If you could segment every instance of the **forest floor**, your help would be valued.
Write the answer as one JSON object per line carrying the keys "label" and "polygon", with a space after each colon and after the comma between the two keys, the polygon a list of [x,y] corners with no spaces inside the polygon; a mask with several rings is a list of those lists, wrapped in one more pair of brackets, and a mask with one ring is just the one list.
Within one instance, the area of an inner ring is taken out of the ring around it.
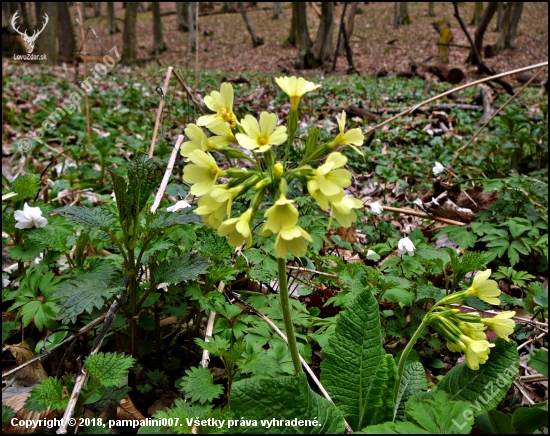
{"label": "forest floor", "polygon": [[[355,66],[360,74],[374,74],[384,71],[393,74],[408,69],[410,60],[421,61],[429,58],[437,59],[439,34],[432,24],[443,19],[449,24],[454,36],[450,53],[449,66],[469,70],[465,63],[469,52],[467,39],[454,16],[453,6],[447,2],[435,2],[435,17],[428,16],[427,2],[409,2],[409,13],[412,23],[393,28],[393,3],[372,2],[360,5],[351,42]],[[257,6],[248,8],[247,13],[258,36],[264,39],[265,45],[254,48],[240,12],[221,13],[221,3],[215,3],[215,9],[201,11],[199,18],[199,48],[198,63],[200,69],[219,70],[234,72],[252,71],[276,73],[292,71],[297,48],[284,44],[289,35],[291,16],[291,3],[283,3],[279,19],[273,20],[272,2],[258,2]],[[501,72],[544,61],[548,59],[548,4],[543,2],[526,2],[518,29],[515,50],[504,50],[494,57],[486,60],[488,66]],[[175,4],[163,2],[161,6],[164,38],[168,48],[158,59],[161,64],[195,68],[196,55],[188,49],[188,34],[178,30],[175,12]],[[156,60],[152,54],[152,12],[139,12],[137,22],[138,46],[138,59],[143,62]],[[97,33],[103,47],[122,46],[122,32],[109,36],[104,11],[102,16],[85,20],[85,27],[92,26]],[[313,7],[307,7],[309,33],[314,40],[319,23],[319,18]],[[85,42],[87,54],[100,55],[102,49],[97,39],[89,32]],[[485,35],[484,45],[497,43],[496,13]],[[460,3],[460,13],[465,23],[469,23],[473,14],[474,2]],[[115,3],[118,28],[123,29],[124,10],[121,3]],[[335,7],[335,26],[334,39],[336,43],[343,3]],[[337,61],[336,73],[345,73],[348,67],[346,59],[342,54]],[[82,33],[77,27],[78,47],[81,47]],[[475,25],[468,25],[470,35],[475,33]],[[87,9],[88,18],[92,15],[92,8]],[[73,6],[72,11],[74,17],[76,12]],[[332,69],[332,64],[324,72]]]}

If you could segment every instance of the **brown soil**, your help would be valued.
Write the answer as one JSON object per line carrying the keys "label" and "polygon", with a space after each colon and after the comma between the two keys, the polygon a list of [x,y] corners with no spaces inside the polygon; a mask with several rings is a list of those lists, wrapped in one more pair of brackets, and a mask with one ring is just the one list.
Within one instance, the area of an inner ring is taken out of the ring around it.
{"label": "brown soil", "polygon": [[[272,2],[258,2],[256,7],[247,7],[248,15],[257,34],[265,40],[264,45],[254,49],[240,13],[220,13],[222,4],[215,2],[215,10],[203,10],[199,18],[199,49],[198,60],[199,68],[237,72],[247,71],[274,72],[292,71],[297,48],[283,45],[289,33],[291,13],[290,3],[284,3],[279,20],[272,19]],[[360,5],[361,13],[356,16],[354,34],[351,41],[356,67],[361,74],[372,74],[385,70],[391,74],[407,69],[411,58],[415,61],[438,57],[437,45],[439,34],[431,24],[442,19],[448,22],[454,35],[453,44],[467,46],[468,42],[453,15],[453,8],[450,2],[435,2],[435,17],[428,17],[428,6],[426,2],[409,3],[409,13],[412,23],[395,29],[392,24],[393,12],[393,3],[374,2]],[[515,50],[506,50],[485,62],[499,72],[544,61],[548,59],[548,4],[544,2],[526,2],[519,26]],[[164,37],[169,49],[159,56],[160,64],[195,68],[196,57],[188,48],[188,34],[177,30],[175,3],[161,3]],[[155,61],[152,52],[152,12],[139,12],[138,17],[138,57],[140,61]],[[98,34],[105,52],[114,45],[122,50],[122,33],[108,36],[104,6],[101,17],[88,19],[84,26],[92,26]],[[469,50],[465,48],[452,46],[450,53],[450,66],[463,67]],[[101,47],[91,31],[86,38],[86,53],[98,55],[102,52]],[[496,14],[486,33],[484,44],[495,44],[498,39]],[[320,20],[312,7],[308,6],[308,21],[310,33],[314,38]],[[460,3],[460,9],[464,22],[469,23],[473,14],[473,2]],[[115,3],[118,25],[122,31],[124,14],[121,3]],[[341,3],[336,7],[335,20],[335,41],[343,7]],[[337,72],[344,73],[348,66],[344,55],[338,59]],[[81,47],[81,29],[76,28],[78,46]],[[476,26],[468,26],[472,36]],[[88,16],[92,16],[92,9],[88,8]],[[71,13],[76,16],[74,6]]]}

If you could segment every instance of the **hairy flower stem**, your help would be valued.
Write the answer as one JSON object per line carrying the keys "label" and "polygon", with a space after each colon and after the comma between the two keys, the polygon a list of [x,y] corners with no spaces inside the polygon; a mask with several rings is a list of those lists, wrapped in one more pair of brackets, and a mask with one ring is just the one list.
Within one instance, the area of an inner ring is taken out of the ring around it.
{"label": "hairy flower stem", "polygon": [[397,409],[397,400],[401,383],[402,378],[407,358],[424,329],[428,324],[429,316],[432,312],[440,303],[438,302],[432,306],[432,307],[424,317],[420,325],[415,332],[411,338],[409,342],[403,351],[399,360],[397,372],[397,378],[394,390],[394,413]]}
{"label": "hairy flower stem", "polygon": [[296,375],[297,374],[301,373],[302,369],[299,356],[290,310],[289,294],[287,282],[286,260],[282,258],[278,258],[279,291],[280,295],[281,310],[282,310],[289,350],[291,355]]}

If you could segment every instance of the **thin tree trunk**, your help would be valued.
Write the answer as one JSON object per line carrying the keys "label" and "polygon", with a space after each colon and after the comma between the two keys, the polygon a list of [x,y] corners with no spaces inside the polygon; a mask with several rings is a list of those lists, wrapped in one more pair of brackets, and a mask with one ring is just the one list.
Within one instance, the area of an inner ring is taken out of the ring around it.
{"label": "thin tree trunk", "polygon": [[322,2],[322,15],[315,41],[312,47],[312,51],[319,65],[323,64],[330,59],[331,59],[334,54],[333,35],[334,37],[334,2]]}
{"label": "thin tree trunk", "polygon": [[506,48],[515,49],[515,40],[517,32],[517,28],[521,17],[524,5],[524,2],[512,2],[511,7],[511,15],[507,41]]}
{"label": "thin tree trunk", "polygon": [[[503,17],[499,16],[499,21],[498,25],[499,37],[496,47],[498,51],[505,50],[506,46],[510,24],[511,14],[511,2],[502,3],[502,9],[503,11],[502,16]],[[499,13],[500,11],[500,5],[499,7]]]}
{"label": "thin tree trunk", "polygon": [[[353,34],[354,28],[354,20],[359,6],[359,2],[351,2],[347,5],[349,6],[349,10],[346,15],[346,20],[345,24],[346,34],[347,40],[350,41]],[[342,55],[344,50],[345,40],[342,38],[340,41],[338,48],[338,55]]]}
{"label": "thin tree trunk", "polygon": [[410,18],[408,14],[408,2],[394,2],[394,27],[398,27],[400,25],[406,24],[410,24],[411,22]]}
{"label": "thin tree trunk", "polygon": [[306,2],[293,2],[293,11],[296,15],[296,38],[298,49],[298,53],[295,64],[297,69],[303,69],[316,67],[316,61],[311,49],[312,43],[310,37],[307,23],[306,6]]}
{"label": "thin tree trunk", "polygon": [[160,2],[153,2],[152,8],[153,14],[153,53],[156,57],[161,53],[166,50],[166,44],[163,39],[162,26],[160,6]]}
{"label": "thin tree trunk", "polygon": [[188,2],[176,2],[176,13],[178,30],[185,32],[189,30],[188,25]]}
{"label": "thin tree trunk", "polygon": [[234,2],[223,2],[223,4],[222,11],[227,12],[234,12],[235,10]]}
{"label": "thin tree trunk", "polygon": [[[23,29],[28,29],[30,32],[31,26],[31,24],[29,20],[29,16],[27,11],[26,2],[19,2],[19,7],[21,11],[21,16],[23,20],[24,26],[20,27]],[[8,17],[8,19],[10,18],[12,17]]]}
{"label": "thin tree trunk", "polygon": [[129,65],[137,62],[137,42],[136,27],[138,3],[134,2],[127,2],[125,15],[123,35],[122,63]]}
{"label": "thin tree trunk", "polygon": [[495,30],[495,31],[500,32],[502,25],[504,17],[505,2],[497,2],[497,24]]}
{"label": "thin tree trunk", "polygon": [[289,35],[286,41],[285,40],[285,45],[297,46],[297,36],[298,22],[297,7],[296,2],[292,2],[292,6],[291,25]]}
{"label": "thin tree trunk", "polygon": [[48,23],[44,28],[36,42],[36,53],[41,54],[45,54],[47,58],[46,63],[49,65],[57,65],[58,61],[57,38],[58,19],[57,2],[43,2],[39,8],[37,3],[37,24],[34,29],[40,29],[44,20],[44,14],[47,14],[48,18]]}
{"label": "thin tree trunk", "polygon": [[85,22],[87,20],[86,9],[86,4],[85,2],[81,2],[80,4],[82,17],[82,21]]}
{"label": "thin tree trunk", "polygon": [[482,2],[475,2],[474,10],[474,14],[470,23],[470,25],[478,25],[482,18],[483,14],[484,7],[484,3]]}
{"label": "thin tree trunk", "polygon": [[263,44],[264,42],[262,38],[258,38],[251,24],[247,14],[246,9],[244,2],[238,2],[238,6],[240,9],[241,14],[245,22],[248,31],[250,35],[252,40],[253,48],[255,48]]}
{"label": "thin tree trunk", "polygon": [[101,6],[102,2],[95,2],[91,3],[93,4],[94,13],[94,17],[99,17],[101,13]]}
{"label": "thin tree trunk", "polygon": [[108,2],[107,5],[107,24],[109,32],[110,35],[120,32],[120,31],[117,25],[115,16],[114,7],[114,2]]}
{"label": "thin tree trunk", "polygon": [[189,35],[188,40],[189,48],[192,53],[196,52],[196,39],[197,35],[196,34],[197,30],[196,25],[196,10],[198,7],[198,2],[188,2],[188,23]]}
{"label": "thin tree trunk", "polygon": [[429,2],[428,5],[428,16],[432,17],[436,15],[435,13],[434,6],[434,2]]}
{"label": "thin tree trunk", "polygon": [[278,19],[281,12],[281,2],[273,2],[273,14],[272,18],[274,19]]}
{"label": "thin tree trunk", "polygon": [[[486,30],[498,7],[498,3],[494,2],[489,2],[486,7],[481,20],[476,29],[474,37],[474,44],[477,49],[478,53],[481,53],[482,48],[483,44],[483,40],[484,34]],[[478,58],[475,52],[471,49],[467,62],[477,65],[481,59]]]}
{"label": "thin tree trunk", "polygon": [[68,4],[67,2],[57,2],[57,7],[59,19],[57,31],[57,36],[59,43],[59,53],[61,61],[66,62],[72,62],[74,59],[74,54],[76,51],[76,44],[73,26]]}

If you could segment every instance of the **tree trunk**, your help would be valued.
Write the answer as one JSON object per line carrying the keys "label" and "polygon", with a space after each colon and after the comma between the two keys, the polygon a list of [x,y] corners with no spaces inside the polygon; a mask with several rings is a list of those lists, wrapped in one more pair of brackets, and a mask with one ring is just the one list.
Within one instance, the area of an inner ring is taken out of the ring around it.
{"label": "tree trunk", "polygon": [[245,22],[248,31],[250,35],[252,40],[253,48],[255,48],[263,44],[264,42],[262,38],[258,38],[251,24],[247,14],[246,9],[244,2],[238,2],[238,6],[240,9],[241,14]]}
{"label": "tree trunk", "polygon": [[[498,51],[504,50],[506,47],[507,38],[510,25],[511,11],[511,2],[502,3],[502,16],[499,16],[498,24],[499,38],[496,47]],[[500,5],[499,7],[499,13],[500,11]]]}
{"label": "tree trunk", "polygon": [[234,2],[223,2],[222,12],[235,12],[236,10],[234,4]]}
{"label": "tree trunk", "polygon": [[432,17],[436,15],[435,13],[434,6],[434,2],[429,2],[428,5],[428,16]]}
{"label": "tree trunk", "polygon": [[56,2],[45,2],[40,4],[36,1],[37,23],[34,30],[41,29],[45,14],[48,16],[48,22],[39,36],[36,41],[36,48],[35,53],[41,54],[45,54],[47,58],[46,63],[49,65],[57,65],[58,61],[57,38],[58,19],[57,4]]}
{"label": "tree trunk", "polygon": [[85,2],[81,2],[80,5],[82,17],[82,21],[85,22],[87,19],[86,10],[86,6]]}
{"label": "tree trunk", "polygon": [[315,68],[317,66],[315,58],[311,50],[312,43],[310,37],[307,23],[306,6],[306,2],[293,2],[293,14],[296,13],[296,38],[298,49],[298,54],[296,60],[296,68],[299,69]]}
{"label": "tree trunk", "polygon": [[[483,44],[483,40],[484,34],[486,30],[498,7],[498,3],[494,2],[489,2],[486,7],[481,20],[476,29],[474,39],[474,44],[480,54],[481,53]],[[477,65],[481,59],[478,58],[475,52],[471,50],[467,60],[467,62]]]}
{"label": "tree trunk", "polygon": [[[29,20],[29,16],[27,11],[26,2],[19,2],[19,7],[21,11],[21,16],[23,20],[24,26],[20,27],[23,29],[28,29],[30,32],[31,26],[31,24]],[[12,17],[8,17],[8,19],[10,18]]]}
{"label": "tree trunk", "polygon": [[331,58],[334,54],[333,35],[334,37],[334,2],[322,2],[322,14],[321,19],[314,44],[313,43],[312,51],[316,58],[318,64],[322,65]]}
{"label": "tree trunk", "polygon": [[506,48],[515,49],[515,40],[517,32],[517,28],[523,11],[524,2],[511,2],[511,14],[509,27],[506,44]]}
{"label": "tree trunk", "polygon": [[273,2],[273,14],[272,18],[274,19],[278,19],[281,12],[281,2]]}
{"label": "tree trunk", "polygon": [[101,6],[102,2],[93,2],[94,17],[99,17],[101,13]]}
{"label": "tree trunk", "polygon": [[[354,28],[354,20],[359,6],[359,2],[351,2],[347,5],[349,6],[349,10],[346,17],[345,27],[346,31],[346,37],[349,42],[353,34]],[[342,38],[338,47],[338,54],[342,56],[344,49],[344,43],[346,39]]]}
{"label": "tree trunk", "polygon": [[117,25],[115,16],[114,7],[114,2],[108,2],[107,5],[107,24],[109,32],[110,35],[120,32],[120,31]]}
{"label": "tree trunk", "polygon": [[296,1],[291,3],[292,7],[291,24],[289,35],[287,39],[284,44],[285,45],[297,46],[297,35],[298,23],[297,6],[295,5]]}
{"label": "tree trunk", "polygon": [[394,2],[394,27],[398,27],[400,25],[406,24],[410,24],[411,20],[408,14],[408,2]]}
{"label": "tree trunk", "polygon": [[482,2],[475,2],[474,10],[474,14],[470,23],[470,25],[478,25],[482,18],[484,7],[484,3]]}
{"label": "tree trunk", "polygon": [[138,3],[134,2],[127,2],[125,15],[123,37],[122,62],[127,65],[136,63],[137,59],[137,44],[136,27]]}
{"label": "tree trunk", "polygon": [[189,48],[191,52],[196,52],[197,30],[196,15],[198,6],[198,2],[188,2],[188,23],[189,35],[188,40]]}
{"label": "tree trunk", "polygon": [[188,2],[176,2],[176,13],[178,30],[185,32],[189,30],[188,25]]}
{"label": "tree trunk", "polygon": [[495,31],[500,32],[500,30],[502,26],[505,11],[504,10],[505,6],[505,2],[497,2],[497,24],[495,30]]}
{"label": "tree trunk", "polygon": [[154,36],[153,45],[153,53],[156,57],[161,53],[167,49],[166,44],[163,39],[162,26],[161,16],[160,3],[158,2],[153,2],[152,10],[153,12],[153,38]]}
{"label": "tree trunk", "polygon": [[59,54],[61,62],[72,62],[74,59],[74,54],[76,51],[76,44],[73,26],[71,17],[67,2],[57,2],[57,7],[59,19],[57,31],[57,36],[59,43]]}

